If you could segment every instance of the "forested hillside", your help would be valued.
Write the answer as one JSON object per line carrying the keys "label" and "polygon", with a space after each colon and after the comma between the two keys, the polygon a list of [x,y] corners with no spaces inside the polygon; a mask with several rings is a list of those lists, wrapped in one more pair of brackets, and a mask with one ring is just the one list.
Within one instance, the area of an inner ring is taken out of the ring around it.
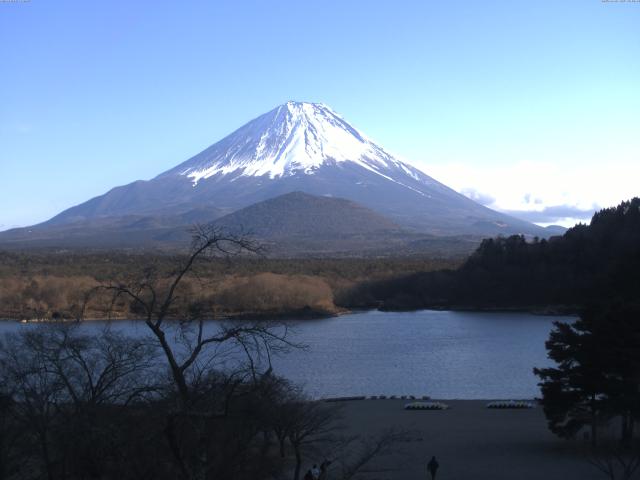
{"label": "forested hillside", "polygon": [[457,270],[413,273],[402,277],[361,284],[352,291],[348,303],[364,305],[381,305],[387,309],[436,307],[503,308],[528,308],[574,310],[588,303],[603,300],[638,301],[640,289],[640,198],[635,198],[616,207],[597,211],[589,225],[580,224],[567,231],[563,236],[540,240],[526,241],[522,235],[484,240],[474,254]]}

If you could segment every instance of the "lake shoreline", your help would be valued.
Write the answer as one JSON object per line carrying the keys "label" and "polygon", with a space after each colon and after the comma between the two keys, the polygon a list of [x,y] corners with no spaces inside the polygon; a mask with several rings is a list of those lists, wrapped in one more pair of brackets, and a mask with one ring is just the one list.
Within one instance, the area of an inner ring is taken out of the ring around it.
{"label": "lake shoreline", "polygon": [[[347,315],[374,312],[401,313],[426,311],[447,312],[508,313],[518,313],[552,317],[557,316],[577,316],[582,308],[578,306],[559,305],[516,307],[448,305],[433,305],[419,308],[385,308],[384,306],[374,307],[339,308],[334,311],[326,311],[308,308],[299,309],[277,313],[271,312],[258,313],[252,312],[223,315],[213,318],[206,318],[207,321],[215,320],[220,321],[262,321],[313,320],[334,318]],[[145,321],[143,317],[128,316],[130,317],[94,317],[81,319],[69,318],[28,318],[22,318],[0,317],[0,322],[6,322],[10,321],[22,323],[44,323],[60,321],[67,322],[88,321]],[[170,320],[179,320],[179,317],[166,317]]]}
{"label": "lake shoreline", "polygon": [[[547,317],[577,316],[580,312],[580,307],[563,305],[516,307],[482,307],[463,305],[433,305],[428,307],[414,308],[386,308],[382,307],[360,308],[342,308],[332,312],[309,309],[301,309],[278,313],[245,313],[206,318],[206,321],[259,321],[318,320],[372,312],[405,313],[428,311],[439,312],[502,313],[527,313]],[[145,321],[143,317],[128,316],[130,317],[95,317],[79,319],[75,318],[22,318],[0,317],[0,322],[37,323],[61,322],[94,322],[117,321]],[[168,320],[179,320],[179,317],[167,317]]]}
{"label": "lake shoreline", "polygon": [[[350,310],[345,309],[334,312],[329,312],[301,309],[278,314],[268,313],[249,313],[233,315],[223,315],[216,317],[202,318],[206,321],[263,321],[310,320],[332,318],[350,314],[357,313]],[[93,317],[80,319],[74,318],[14,318],[4,317],[0,318],[0,322],[34,323],[79,322],[132,321],[138,321],[143,322],[147,319],[143,317],[137,317],[132,315],[127,317]],[[181,317],[169,316],[165,320],[176,321],[181,320]],[[372,311],[369,308],[365,311]]]}
{"label": "lake shoreline", "polygon": [[426,310],[443,311],[471,312],[522,313],[527,313],[544,316],[557,316],[576,315],[580,313],[582,307],[575,305],[540,305],[518,306],[496,306],[460,305],[451,304],[449,305],[431,305],[424,308],[399,309],[395,308],[385,309],[384,306],[377,309],[381,311],[397,312]]}
{"label": "lake shoreline", "polygon": [[[402,402],[406,403],[419,402],[477,402],[482,403],[514,401],[515,402],[529,402],[533,404],[535,409],[540,406],[538,397],[517,398],[508,396],[492,398],[476,398],[472,399],[466,398],[432,398],[428,396],[415,396],[412,399],[410,395],[392,395],[382,398],[379,396],[364,396],[342,397],[327,397],[315,399],[317,401],[321,402],[343,404],[341,403],[364,402]],[[502,410],[524,410],[521,408],[506,408]]]}

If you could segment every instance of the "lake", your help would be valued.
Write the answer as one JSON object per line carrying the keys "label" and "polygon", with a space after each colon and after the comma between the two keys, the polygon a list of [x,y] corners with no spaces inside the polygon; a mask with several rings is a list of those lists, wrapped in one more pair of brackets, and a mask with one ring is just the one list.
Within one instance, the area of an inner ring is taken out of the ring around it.
{"label": "lake", "polygon": [[[363,395],[424,395],[444,399],[491,399],[532,398],[541,395],[531,368],[552,365],[547,358],[544,344],[555,320],[571,322],[574,317],[548,317],[522,313],[464,312],[423,310],[414,312],[389,312],[369,311],[332,318],[295,322],[294,341],[309,345],[307,350],[296,350],[273,361],[275,372],[303,385],[306,392],[313,397],[325,397]],[[130,334],[147,335],[144,323],[132,321],[116,321],[112,325]],[[8,321],[0,323],[0,333],[32,326]],[[89,322],[83,328],[100,329],[106,322]]]}

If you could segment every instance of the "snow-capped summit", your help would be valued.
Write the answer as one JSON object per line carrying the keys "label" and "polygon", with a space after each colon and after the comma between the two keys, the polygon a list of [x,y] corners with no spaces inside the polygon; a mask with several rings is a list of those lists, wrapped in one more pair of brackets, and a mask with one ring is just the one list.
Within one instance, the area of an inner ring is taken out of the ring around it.
{"label": "snow-capped summit", "polygon": [[491,210],[450,189],[409,164],[394,157],[351,125],[325,104],[290,101],[256,118],[188,160],[148,181],[138,181],[113,189],[102,195],[63,212],[46,223],[50,226],[99,221],[112,223],[113,218],[127,216],[163,218],[161,223],[203,221],[270,199],[293,192],[347,199],[383,215],[396,224],[411,231],[440,235],[465,234],[487,235],[517,233],[527,233],[544,236],[544,229]]}
{"label": "snow-capped summit", "polygon": [[352,162],[376,174],[389,178],[387,170],[400,168],[415,179],[419,179],[419,172],[409,165],[396,159],[343,119],[340,115],[324,104],[289,101],[255,119],[195,157],[171,170],[189,178],[194,184],[216,175],[247,176],[259,177],[265,175],[272,179],[299,173],[312,174],[323,165]]}

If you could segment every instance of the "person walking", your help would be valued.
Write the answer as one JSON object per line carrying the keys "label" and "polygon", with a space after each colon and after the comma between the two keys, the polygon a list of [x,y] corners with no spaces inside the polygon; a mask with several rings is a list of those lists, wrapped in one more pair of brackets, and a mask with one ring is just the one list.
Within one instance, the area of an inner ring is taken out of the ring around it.
{"label": "person walking", "polygon": [[427,470],[431,476],[431,480],[435,480],[436,478],[436,474],[438,470],[439,466],[439,464],[437,461],[435,456],[432,456],[431,460],[428,462],[427,466]]}
{"label": "person walking", "polygon": [[318,468],[317,464],[314,464],[312,469],[311,470],[314,480],[318,480],[318,479],[320,475],[320,471]]}
{"label": "person walking", "polygon": [[313,479],[313,475],[311,471],[312,470],[308,470],[304,476],[304,480],[315,480]]}

